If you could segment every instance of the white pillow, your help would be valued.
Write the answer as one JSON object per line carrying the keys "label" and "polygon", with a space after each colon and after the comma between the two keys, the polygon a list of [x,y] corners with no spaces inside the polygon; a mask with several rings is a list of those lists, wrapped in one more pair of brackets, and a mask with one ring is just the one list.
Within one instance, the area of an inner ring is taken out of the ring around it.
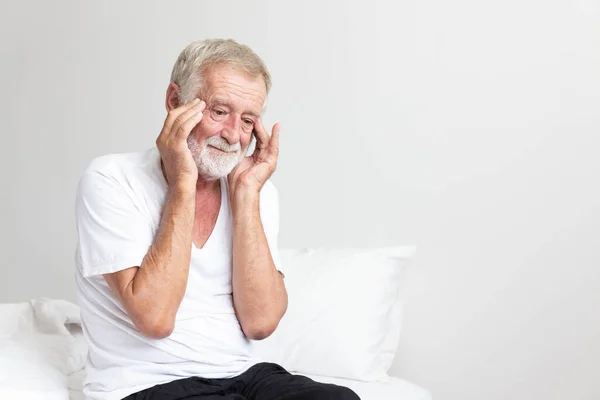
{"label": "white pillow", "polygon": [[298,250],[280,249],[281,264],[289,299],[288,309],[274,334],[265,340],[254,343],[257,356],[267,361],[278,363],[290,371],[299,373],[369,381],[385,380],[397,349],[401,328],[401,313],[402,285],[405,269],[412,262],[416,249],[413,245],[399,247],[372,249],[327,248]]}

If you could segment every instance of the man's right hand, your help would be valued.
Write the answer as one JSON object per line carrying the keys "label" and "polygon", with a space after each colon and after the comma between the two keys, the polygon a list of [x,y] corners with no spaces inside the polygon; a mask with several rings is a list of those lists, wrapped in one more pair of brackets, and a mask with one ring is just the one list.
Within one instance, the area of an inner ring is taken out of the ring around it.
{"label": "man's right hand", "polygon": [[196,99],[170,111],[165,121],[161,132],[156,141],[157,146],[161,156],[166,177],[169,184],[173,184],[192,185],[194,188],[198,178],[198,169],[187,144],[187,140],[192,130],[202,119],[204,110],[206,106],[205,102]]}

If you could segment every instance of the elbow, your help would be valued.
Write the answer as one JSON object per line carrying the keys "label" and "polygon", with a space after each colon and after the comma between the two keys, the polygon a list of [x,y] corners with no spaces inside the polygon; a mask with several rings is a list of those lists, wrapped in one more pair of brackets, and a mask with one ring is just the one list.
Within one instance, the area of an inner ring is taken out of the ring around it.
{"label": "elbow", "polygon": [[135,324],[139,331],[145,336],[152,339],[163,339],[169,337],[172,333],[174,329],[174,320],[171,318],[156,318],[154,319],[149,319],[141,321]]}
{"label": "elbow", "polygon": [[284,294],[281,300],[270,306],[258,308],[262,310],[258,312],[252,312],[246,308],[242,313],[240,309],[236,309],[237,316],[244,334],[248,339],[257,341],[265,339],[273,334],[287,310],[288,301],[287,292],[284,291]]}
{"label": "elbow", "polygon": [[274,320],[264,320],[258,319],[251,323],[247,323],[241,326],[245,336],[249,339],[257,341],[265,339],[272,335],[272,334],[276,329],[278,325],[278,321]]}
{"label": "elbow", "polygon": [[274,331],[276,329],[272,329],[266,326],[258,326],[244,329],[244,333],[247,338],[251,340],[258,341],[268,338]]}

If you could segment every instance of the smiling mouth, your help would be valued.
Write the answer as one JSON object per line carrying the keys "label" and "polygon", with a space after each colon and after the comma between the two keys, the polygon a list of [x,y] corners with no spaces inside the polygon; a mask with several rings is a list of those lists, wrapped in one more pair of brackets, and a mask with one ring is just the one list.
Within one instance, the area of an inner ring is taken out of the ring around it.
{"label": "smiling mouth", "polygon": [[221,153],[228,154],[232,154],[236,152],[234,151],[227,151],[223,150],[211,145],[208,146],[215,150],[216,150]]}

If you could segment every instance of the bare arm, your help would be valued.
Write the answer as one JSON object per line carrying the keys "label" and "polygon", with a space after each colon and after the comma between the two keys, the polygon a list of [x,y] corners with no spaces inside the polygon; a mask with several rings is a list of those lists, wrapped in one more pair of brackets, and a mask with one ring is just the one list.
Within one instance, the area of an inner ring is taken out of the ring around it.
{"label": "bare arm", "polygon": [[273,261],[260,216],[258,195],[253,193],[242,193],[238,190],[232,207],[234,220],[233,251],[233,276],[232,280],[236,313],[245,335],[251,339],[260,340],[269,336],[276,328],[287,308],[287,294],[282,276],[277,270]]}
{"label": "bare arm", "polygon": [[157,146],[160,152],[165,174],[169,185],[159,228],[150,248],[140,265],[103,276],[113,292],[118,298],[136,327],[145,335],[154,338],[163,338],[169,336],[174,329],[175,317],[186,290],[190,261],[195,209],[195,191],[198,172],[186,142],[190,132],[202,119],[202,111],[205,106],[204,102],[192,102],[170,111],[162,131],[157,140]]}
{"label": "bare arm", "polygon": [[195,192],[183,186],[170,186],[168,192],[159,229],[152,245],[143,260],[140,267],[133,267],[103,276],[112,290],[117,296],[133,322],[142,333],[153,338],[163,338],[169,336],[173,330],[176,313],[183,298],[187,284],[190,259],[194,216],[194,202]]}
{"label": "bare arm", "polygon": [[257,139],[256,149],[253,154],[242,161],[229,176],[230,196],[234,221],[233,248],[233,274],[232,279],[233,297],[236,314],[245,335],[250,339],[259,340],[271,335],[286,311],[288,299],[283,279],[275,267],[260,217],[260,192],[263,186],[276,168],[279,151],[279,124],[275,124],[271,138],[265,131],[260,120],[256,120],[254,129]]}

